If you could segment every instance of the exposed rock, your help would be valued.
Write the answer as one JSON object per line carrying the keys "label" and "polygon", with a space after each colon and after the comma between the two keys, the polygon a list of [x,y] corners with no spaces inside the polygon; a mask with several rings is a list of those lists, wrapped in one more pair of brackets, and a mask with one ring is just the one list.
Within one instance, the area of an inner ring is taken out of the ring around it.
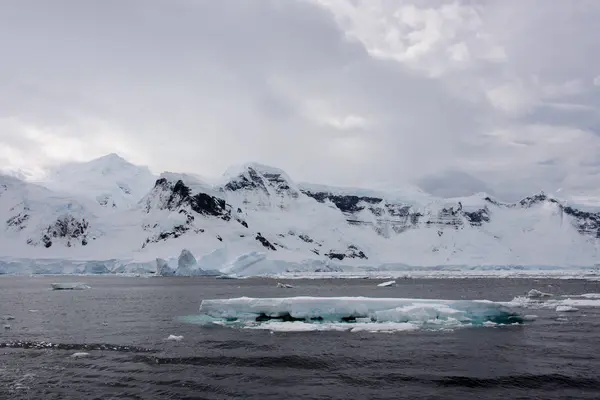
{"label": "exposed rock", "polygon": [[255,238],[257,240],[265,247],[271,250],[275,251],[277,250],[275,246],[272,244],[264,237],[259,233],[258,232]]}

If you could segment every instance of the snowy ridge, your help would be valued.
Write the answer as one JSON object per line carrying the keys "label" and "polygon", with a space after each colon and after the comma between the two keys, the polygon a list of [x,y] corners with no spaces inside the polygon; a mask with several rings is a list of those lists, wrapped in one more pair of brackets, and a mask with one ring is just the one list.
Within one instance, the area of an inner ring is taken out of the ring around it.
{"label": "snowy ridge", "polygon": [[[114,154],[99,159],[58,168],[44,182],[28,183],[7,175],[0,178],[0,273],[29,273],[43,271],[78,273],[86,269],[106,272],[202,275],[215,270],[238,276],[315,273],[332,274],[373,274],[397,271],[442,271],[450,274],[453,268],[482,271],[505,269],[529,271],[541,267],[591,269],[597,264],[600,232],[600,212],[539,193],[515,203],[503,203],[483,193],[463,198],[439,199],[414,189],[387,192],[295,183],[283,170],[255,163],[250,163],[229,169],[217,183],[209,183],[195,175],[166,172],[156,178],[144,167],[135,166]],[[189,251],[196,262],[182,269],[178,264],[183,250]],[[115,206],[98,200],[106,194]]]}

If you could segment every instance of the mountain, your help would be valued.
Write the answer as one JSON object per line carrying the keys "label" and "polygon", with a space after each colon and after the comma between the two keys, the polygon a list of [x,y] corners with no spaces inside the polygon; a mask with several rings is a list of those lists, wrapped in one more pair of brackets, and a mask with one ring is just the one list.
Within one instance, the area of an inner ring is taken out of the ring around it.
{"label": "mountain", "polygon": [[218,182],[206,183],[198,175],[169,173],[153,176],[147,168],[135,166],[114,154],[85,163],[69,164],[53,171],[46,180],[33,184],[6,175],[0,177],[0,220],[4,226],[0,233],[0,272],[157,272],[182,275],[202,274],[215,269],[228,274],[250,275],[291,271],[319,271],[392,270],[397,268],[455,266],[483,268],[549,266],[568,267],[593,266],[597,263],[600,232],[600,212],[539,193],[515,203],[503,203],[484,193],[464,198],[441,199],[413,190],[389,192],[296,183],[282,170],[254,162],[230,168]]}
{"label": "mountain", "polygon": [[38,180],[37,183],[55,191],[69,193],[85,197],[90,197],[104,207],[109,208],[130,208],[136,204],[142,196],[146,194],[156,178],[147,167],[137,166],[127,161],[116,154],[111,154],[86,162],[77,162],[65,164],[50,170],[43,179]]}

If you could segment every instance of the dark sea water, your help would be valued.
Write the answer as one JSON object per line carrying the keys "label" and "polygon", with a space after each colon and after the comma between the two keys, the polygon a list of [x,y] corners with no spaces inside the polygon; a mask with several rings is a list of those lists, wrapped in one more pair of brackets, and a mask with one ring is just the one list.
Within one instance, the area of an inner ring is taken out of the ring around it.
{"label": "dark sea water", "polygon": [[[376,280],[294,280],[295,289],[275,288],[276,281],[266,279],[220,280],[209,278],[26,277],[1,277],[0,282],[0,316],[11,315],[15,320],[1,321],[12,328],[0,330],[0,399],[382,399],[600,399],[600,309],[582,308],[562,321],[554,310],[532,310],[525,313],[538,315],[538,319],[523,325],[492,328],[463,328],[452,331],[426,331],[387,333],[316,332],[290,333],[202,326],[184,323],[176,317],[197,314],[201,299],[235,297],[334,296],[413,297],[420,298],[509,300],[534,288],[559,295],[564,294],[600,293],[599,282],[556,280],[492,279],[440,280],[401,280],[395,288],[376,288]],[[84,281],[93,288],[81,291],[49,291],[50,282]],[[171,334],[185,336],[181,342],[164,340]],[[89,352],[89,357],[73,358],[76,352]]]}

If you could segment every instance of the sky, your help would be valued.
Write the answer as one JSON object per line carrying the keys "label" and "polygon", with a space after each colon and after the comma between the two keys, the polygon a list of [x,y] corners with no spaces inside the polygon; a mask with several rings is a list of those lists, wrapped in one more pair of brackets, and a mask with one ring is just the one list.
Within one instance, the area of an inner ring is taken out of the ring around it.
{"label": "sky", "polygon": [[0,4],[0,170],[35,177],[63,162],[89,160],[114,151],[134,163],[147,165],[154,171],[191,172],[211,177],[220,175],[232,164],[254,161],[283,168],[294,180],[347,186],[396,188],[414,184],[437,196],[458,196],[484,191],[509,201],[541,190],[600,198],[600,2],[596,0],[560,1],[534,0],[504,1],[460,0],[101,0],[19,0]]}

